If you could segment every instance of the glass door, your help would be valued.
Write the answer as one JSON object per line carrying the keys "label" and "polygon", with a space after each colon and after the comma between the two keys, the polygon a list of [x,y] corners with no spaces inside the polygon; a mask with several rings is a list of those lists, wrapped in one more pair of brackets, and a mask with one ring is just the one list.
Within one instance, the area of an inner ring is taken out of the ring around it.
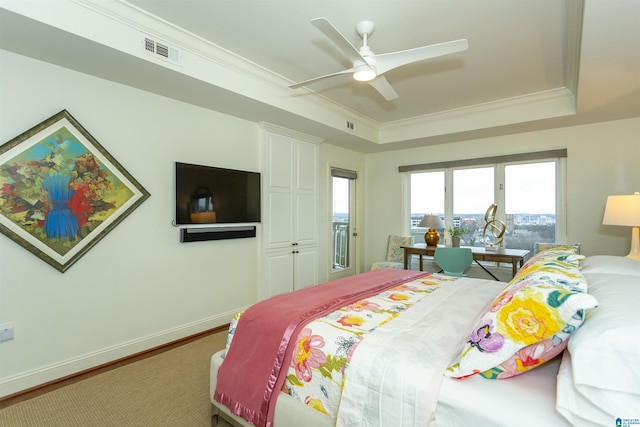
{"label": "glass door", "polygon": [[357,233],[355,219],[355,184],[357,176],[356,172],[332,168],[331,173],[332,217],[331,254],[332,270],[332,279],[349,276],[355,274],[357,270],[355,264],[356,257],[355,253]]}

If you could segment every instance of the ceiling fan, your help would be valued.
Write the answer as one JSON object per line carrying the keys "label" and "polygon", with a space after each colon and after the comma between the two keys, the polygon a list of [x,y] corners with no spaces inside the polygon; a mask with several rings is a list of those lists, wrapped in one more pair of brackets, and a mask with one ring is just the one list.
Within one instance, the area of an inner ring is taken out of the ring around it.
{"label": "ceiling fan", "polygon": [[367,82],[381,94],[386,100],[390,101],[398,98],[397,94],[383,75],[387,71],[412,63],[466,50],[468,46],[468,41],[463,39],[383,54],[373,54],[367,43],[369,37],[375,29],[375,23],[371,21],[362,21],[356,25],[356,30],[364,42],[358,51],[325,17],[311,19],[312,24],[321,31],[335,43],[352,63],[352,68],[321,76],[297,83],[288,87],[294,89],[305,86],[323,79],[352,72],[355,80]]}

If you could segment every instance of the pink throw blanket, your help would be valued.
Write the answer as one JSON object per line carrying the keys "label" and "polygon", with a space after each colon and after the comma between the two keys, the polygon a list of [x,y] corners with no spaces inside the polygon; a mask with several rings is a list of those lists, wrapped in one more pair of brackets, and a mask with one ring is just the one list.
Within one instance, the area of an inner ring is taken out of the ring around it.
{"label": "pink throw blanket", "polygon": [[386,290],[404,282],[414,279],[429,273],[394,269],[381,269],[307,288],[291,293],[276,296],[253,305],[242,314],[237,326],[232,344],[218,372],[216,389],[214,399],[228,407],[233,413],[258,426],[272,426],[273,414],[277,397],[285,378],[286,369],[281,369],[289,365],[292,355],[292,350],[289,346],[304,325],[330,312]]}

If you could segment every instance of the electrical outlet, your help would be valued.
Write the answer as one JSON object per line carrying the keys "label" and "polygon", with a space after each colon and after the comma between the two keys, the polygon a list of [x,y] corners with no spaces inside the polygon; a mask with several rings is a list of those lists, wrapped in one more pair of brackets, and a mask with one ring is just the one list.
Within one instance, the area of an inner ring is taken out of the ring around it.
{"label": "electrical outlet", "polygon": [[0,324],[0,341],[5,341],[14,339],[14,325],[15,324],[11,323]]}

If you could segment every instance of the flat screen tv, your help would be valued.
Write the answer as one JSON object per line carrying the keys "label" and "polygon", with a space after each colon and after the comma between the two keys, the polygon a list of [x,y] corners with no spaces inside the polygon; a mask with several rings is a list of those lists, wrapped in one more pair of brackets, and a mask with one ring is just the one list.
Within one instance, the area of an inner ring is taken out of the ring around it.
{"label": "flat screen tv", "polygon": [[176,162],[175,173],[176,204],[175,211],[175,225],[208,224],[227,224],[261,222],[261,196],[260,173]]}

